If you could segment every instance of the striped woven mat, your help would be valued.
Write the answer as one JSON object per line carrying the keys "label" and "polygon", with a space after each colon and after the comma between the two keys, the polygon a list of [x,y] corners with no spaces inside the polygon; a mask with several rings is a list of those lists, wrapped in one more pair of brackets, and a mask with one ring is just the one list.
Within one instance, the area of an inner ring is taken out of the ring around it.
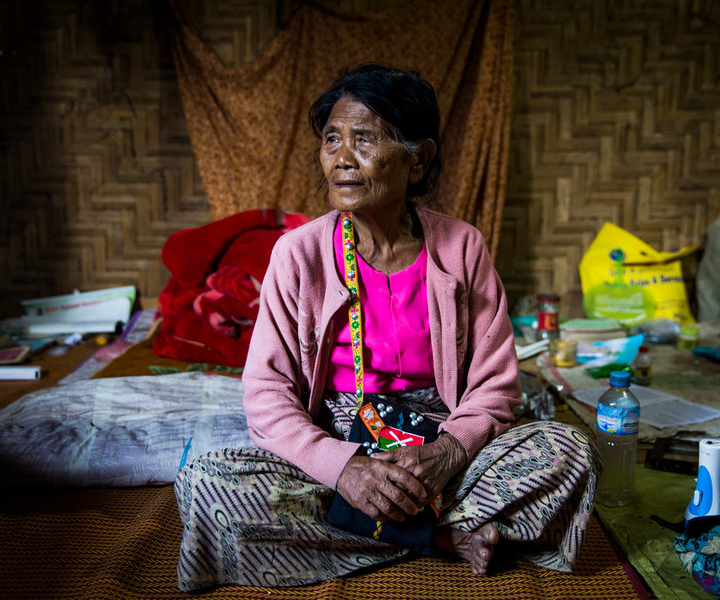
{"label": "striped woven mat", "polygon": [[[181,526],[171,485],[154,488],[50,490],[21,493],[5,490],[0,498],[0,598],[66,598],[75,600],[103,598],[190,599],[189,595],[176,590],[175,568],[181,533]],[[635,576],[597,521],[593,518],[576,572],[572,574],[552,572],[505,556],[495,561],[495,570],[488,577],[476,577],[462,561],[439,558],[420,558],[399,563],[378,570],[302,588],[267,589],[232,586],[217,589],[201,597],[206,598],[319,600],[464,599],[611,599],[648,598]]]}

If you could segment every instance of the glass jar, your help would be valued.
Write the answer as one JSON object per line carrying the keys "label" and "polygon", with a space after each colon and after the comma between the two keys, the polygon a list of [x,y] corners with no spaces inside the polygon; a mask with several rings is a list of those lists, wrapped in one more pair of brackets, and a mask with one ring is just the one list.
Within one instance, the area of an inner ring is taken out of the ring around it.
{"label": "glass jar", "polygon": [[698,327],[691,325],[682,325],[681,327],[679,336],[677,342],[677,347],[682,350],[692,350],[699,345],[699,332]]}
{"label": "glass jar", "polygon": [[577,360],[577,343],[573,340],[567,340],[553,339],[550,343],[550,355],[554,366],[567,368],[576,366]]}
{"label": "glass jar", "polygon": [[537,297],[537,327],[536,338],[538,341],[545,340],[559,339],[559,323],[558,319],[559,311],[559,303],[560,297],[556,294],[539,294]]}

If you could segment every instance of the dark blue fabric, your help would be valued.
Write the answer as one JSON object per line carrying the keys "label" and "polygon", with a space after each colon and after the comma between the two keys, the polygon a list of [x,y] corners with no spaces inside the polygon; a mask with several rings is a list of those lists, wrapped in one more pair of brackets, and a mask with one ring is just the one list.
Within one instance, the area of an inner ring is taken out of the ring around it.
{"label": "dark blue fabric", "polygon": [[[414,550],[423,555],[430,556],[433,552],[436,515],[428,505],[423,511],[413,516],[408,516],[401,522],[389,521],[383,522],[379,538],[383,542]],[[336,491],[328,516],[329,523],[347,531],[372,538],[377,528],[376,521],[351,505]],[[385,425],[396,427],[406,432],[424,436],[426,443],[434,441],[438,437],[437,423],[424,420],[416,425],[411,424],[410,410],[399,404],[390,402],[375,395],[365,394],[365,403],[372,402],[375,407],[380,403],[393,407],[393,411],[383,418]],[[354,419],[349,436],[349,441],[371,444],[376,441],[358,414]]]}

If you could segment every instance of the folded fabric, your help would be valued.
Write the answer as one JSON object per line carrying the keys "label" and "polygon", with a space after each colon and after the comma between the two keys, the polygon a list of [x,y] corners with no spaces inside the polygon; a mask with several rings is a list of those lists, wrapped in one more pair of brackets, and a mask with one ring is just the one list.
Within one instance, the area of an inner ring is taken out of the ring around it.
{"label": "folded fabric", "polygon": [[282,234],[307,222],[309,218],[297,213],[286,213],[280,210],[251,210],[199,227],[173,233],[163,247],[162,260],[171,273],[171,278],[159,297],[159,306],[162,322],[154,343],[154,352],[159,355],[191,362],[202,362],[230,366],[244,366],[252,330],[257,316],[260,287],[266,271],[273,246]]}
{"label": "folded fabric", "polygon": [[0,411],[0,487],[26,485],[131,486],[172,483],[185,454],[187,461],[209,451],[229,447],[254,447],[248,433],[243,407],[244,388],[241,380],[235,377],[190,372],[171,375],[94,379],[46,389],[27,395]]}
{"label": "folded fabric", "polygon": [[689,521],[683,534],[674,540],[674,549],[684,568],[695,580],[705,592],[716,596],[720,594],[720,517],[715,516],[693,518]]}

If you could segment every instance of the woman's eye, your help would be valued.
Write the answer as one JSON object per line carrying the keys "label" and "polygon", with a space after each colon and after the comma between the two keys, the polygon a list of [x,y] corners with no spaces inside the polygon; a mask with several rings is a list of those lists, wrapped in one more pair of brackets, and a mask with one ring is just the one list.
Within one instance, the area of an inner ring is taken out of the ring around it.
{"label": "woman's eye", "polygon": [[369,145],[374,145],[378,143],[378,138],[371,134],[366,134],[358,136],[357,141],[358,144]]}

